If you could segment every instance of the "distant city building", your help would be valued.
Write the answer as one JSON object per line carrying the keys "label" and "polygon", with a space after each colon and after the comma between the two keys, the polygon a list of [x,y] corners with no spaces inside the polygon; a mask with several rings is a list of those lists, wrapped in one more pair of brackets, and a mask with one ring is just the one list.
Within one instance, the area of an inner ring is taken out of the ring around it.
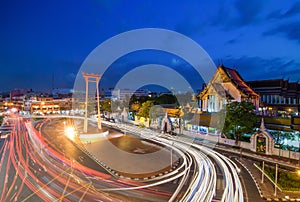
{"label": "distant city building", "polygon": [[126,89],[115,89],[113,90],[112,91],[112,97],[110,97],[114,100],[124,100],[128,98],[130,99],[132,95],[134,95],[138,98],[142,97],[143,96],[148,96],[149,94],[148,95],[148,90],[141,89],[135,90],[137,91]]}
{"label": "distant city building", "polygon": [[0,95],[0,111],[3,111],[4,110],[3,99],[2,95]]}
{"label": "distant city building", "polygon": [[247,81],[248,85],[252,87],[256,92],[260,94],[260,98],[261,104],[260,108],[261,112],[267,115],[291,114],[299,115],[300,107],[300,84],[297,82],[289,82],[288,80],[280,79],[275,79],[271,80],[265,80]]}
{"label": "distant city building", "polygon": [[217,70],[210,82],[206,85],[202,91],[198,96],[199,102],[199,106],[201,111],[213,112],[217,112],[221,110],[227,103],[235,101],[239,102],[243,101],[247,101],[253,103],[257,110],[259,109],[259,95],[250,87],[246,83],[237,71],[233,69],[227,67],[223,66],[218,66]]}
{"label": "distant city building", "polygon": [[56,99],[59,98],[71,98],[73,94],[73,89],[64,89],[56,88],[58,89],[53,89],[52,92],[52,97]]}
{"label": "distant city building", "polygon": [[30,107],[30,112],[33,114],[59,114],[63,112],[64,111],[68,111],[72,110],[72,103],[73,99],[72,98],[54,99],[51,97],[39,97],[36,101],[32,101]]}
{"label": "distant city building", "polygon": [[31,88],[30,90],[26,89],[16,89],[11,91],[10,92],[10,96],[11,100],[15,98],[20,97],[27,94],[27,93],[32,92]]}
{"label": "distant city building", "polygon": [[30,89],[31,90],[23,89],[14,90],[10,91],[9,96],[2,98],[2,94],[0,100],[0,111],[4,111],[8,109],[15,108],[21,111],[25,111],[37,114],[44,114],[61,113],[72,110],[72,103],[73,99],[70,95],[70,90],[63,90],[59,89],[53,93],[56,95],[59,95],[54,97],[50,94],[38,92],[34,92]]}

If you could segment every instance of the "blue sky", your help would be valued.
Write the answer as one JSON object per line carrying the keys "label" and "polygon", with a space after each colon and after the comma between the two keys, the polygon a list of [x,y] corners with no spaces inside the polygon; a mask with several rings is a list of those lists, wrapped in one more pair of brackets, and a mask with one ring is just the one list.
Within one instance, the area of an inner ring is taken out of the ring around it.
{"label": "blue sky", "polygon": [[[16,88],[32,88],[36,90],[49,90],[52,86],[52,75],[54,75],[55,87],[63,88],[72,87],[76,75],[82,63],[89,53],[102,42],[115,35],[129,30],[149,27],[170,29],[183,34],[194,40],[202,46],[211,57],[217,65],[219,60],[223,62],[225,66],[236,68],[246,80],[283,78],[297,81],[300,77],[300,1],[264,0],[225,0],[219,1],[215,0],[175,1],[162,0],[156,1],[125,0],[63,1],[41,1],[37,0],[21,1],[12,0],[1,3],[0,12],[0,92]],[[199,83],[199,89],[203,84],[194,80],[195,85]]]}

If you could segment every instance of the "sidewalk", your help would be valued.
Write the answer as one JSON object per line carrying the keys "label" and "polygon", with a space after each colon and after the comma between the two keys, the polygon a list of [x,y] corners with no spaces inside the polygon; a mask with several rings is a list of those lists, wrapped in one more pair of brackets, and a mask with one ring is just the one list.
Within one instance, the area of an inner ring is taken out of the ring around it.
{"label": "sidewalk", "polygon": [[[275,189],[274,191],[274,184],[269,181],[268,177],[264,177],[264,183],[261,182],[261,175],[262,177],[261,171],[256,168],[253,163],[249,158],[253,158],[260,161],[264,160],[265,162],[269,162],[273,164],[277,164],[283,166],[285,166],[296,169],[300,169],[298,161],[275,156],[260,155],[256,153],[249,150],[243,149],[242,151],[239,149],[233,148],[227,145],[219,145],[217,144],[213,146],[215,149],[224,151],[232,153],[238,156],[240,156],[239,160],[243,166],[250,174],[255,182],[258,189],[260,193],[262,198],[267,201],[300,201],[300,192],[292,192],[284,191],[282,192],[277,189],[277,194],[278,195],[274,196]],[[206,145],[210,146],[210,144],[206,144]],[[205,145],[205,143],[201,144]]]}
{"label": "sidewalk", "polygon": [[262,177],[261,171],[256,168],[250,158],[260,161],[270,162],[270,163],[288,167],[296,169],[300,169],[299,162],[295,160],[285,158],[276,156],[261,155],[254,152],[246,149],[242,149],[242,150],[226,145],[214,143],[210,143],[206,141],[203,142],[195,141],[205,146],[211,147],[216,150],[228,152],[240,157],[238,161],[242,164],[245,169],[249,172],[253,179],[259,191],[262,198],[267,201],[300,201],[300,192],[292,192],[284,191],[282,192],[277,189],[277,194],[278,195],[274,196],[275,189],[274,191],[274,184],[269,181],[268,177],[264,177],[264,183],[261,182],[261,175]]}
{"label": "sidewalk", "polygon": [[262,176],[260,171],[254,166],[252,161],[246,158],[240,158],[239,160],[248,171],[254,180],[257,186],[261,193],[262,198],[268,201],[300,201],[300,193],[292,192],[282,192],[277,189],[277,194],[275,197],[274,193],[275,191],[274,189],[274,185],[266,178],[268,177],[264,177],[264,181],[262,184],[261,180]]}
{"label": "sidewalk", "polygon": [[227,151],[237,154],[241,156],[252,157],[250,158],[255,158],[262,161],[262,160],[273,163],[277,163],[277,164],[289,167],[296,169],[300,169],[299,161],[291,159],[288,159],[283,157],[263,155],[264,154],[258,154],[254,152],[247,149],[242,149],[242,150],[230,147],[230,146],[220,144],[216,144],[216,149]]}
{"label": "sidewalk", "polygon": [[[279,165],[285,166],[296,169],[300,169],[299,161],[290,159],[287,159],[283,157],[261,155],[246,149],[241,150],[230,146],[221,144],[217,144],[217,142],[212,142],[206,141],[202,142],[197,140],[193,143],[201,144],[205,146],[212,147],[212,149],[215,149],[227,152],[229,152],[241,157],[239,160],[250,174],[255,182],[258,189],[262,198],[267,201],[300,201],[300,193],[292,192],[282,192],[277,189],[277,196],[274,196],[274,185],[264,176],[264,183],[261,183],[261,172],[254,166],[252,161],[246,158],[249,157],[262,161],[263,160],[274,164],[276,163]],[[119,125],[120,130],[124,130],[125,128],[140,134],[144,133],[146,134],[150,132],[150,129],[142,128],[138,128],[137,126],[129,125],[123,126]],[[168,137],[177,138],[188,138],[188,135],[180,136],[182,135],[175,136],[171,136],[167,135]],[[160,135],[162,134],[152,131],[156,135]]]}
{"label": "sidewalk", "polygon": [[[198,135],[188,131],[183,130],[183,136],[194,138],[196,137],[195,141],[201,144],[205,144],[211,147],[222,150],[231,152],[239,155],[240,156],[246,156],[263,160],[274,163],[278,163],[280,165],[287,166],[296,169],[300,169],[300,160],[291,159],[283,157],[275,156],[271,155],[259,154],[248,149],[244,148],[241,150],[237,148],[234,148],[233,145],[230,145],[218,143],[218,139],[216,137],[218,136],[213,136],[207,135],[199,136],[195,137]],[[200,139],[204,141],[197,141],[197,139]]]}

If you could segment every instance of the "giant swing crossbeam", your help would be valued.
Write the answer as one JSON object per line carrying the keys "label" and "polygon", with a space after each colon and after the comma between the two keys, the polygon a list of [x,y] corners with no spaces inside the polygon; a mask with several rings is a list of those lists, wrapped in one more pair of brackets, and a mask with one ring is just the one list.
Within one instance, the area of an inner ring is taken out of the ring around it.
{"label": "giant swing crossbeam", "polygon": [[100,112],[99,87],[99,82],[102,76],[102,74],[92,74],[94,73],[89,74],[84,72],[82,72],[82,76],[84,77],[86,84],[86,93],[85,106],[85,110],[84,127],[84,133],[87,133],[88,123],[88,90],[88,86],[89,82],[93,82],[96,83],[97,102],[98,119],[98,129],[102,129],[101,123]]}

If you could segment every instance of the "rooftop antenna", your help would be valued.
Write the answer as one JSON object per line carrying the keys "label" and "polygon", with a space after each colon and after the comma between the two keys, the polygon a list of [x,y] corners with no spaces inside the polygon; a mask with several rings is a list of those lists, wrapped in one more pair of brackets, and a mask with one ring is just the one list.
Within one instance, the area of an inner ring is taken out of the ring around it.
{"label": "rooftop antenna", "polygon": [[222,58],[221,60],[222,66],[224,66]]}
{"label": "rooftop antenna", "polygon": [[220,66],[220,59],[218,59],[218,66]]}

